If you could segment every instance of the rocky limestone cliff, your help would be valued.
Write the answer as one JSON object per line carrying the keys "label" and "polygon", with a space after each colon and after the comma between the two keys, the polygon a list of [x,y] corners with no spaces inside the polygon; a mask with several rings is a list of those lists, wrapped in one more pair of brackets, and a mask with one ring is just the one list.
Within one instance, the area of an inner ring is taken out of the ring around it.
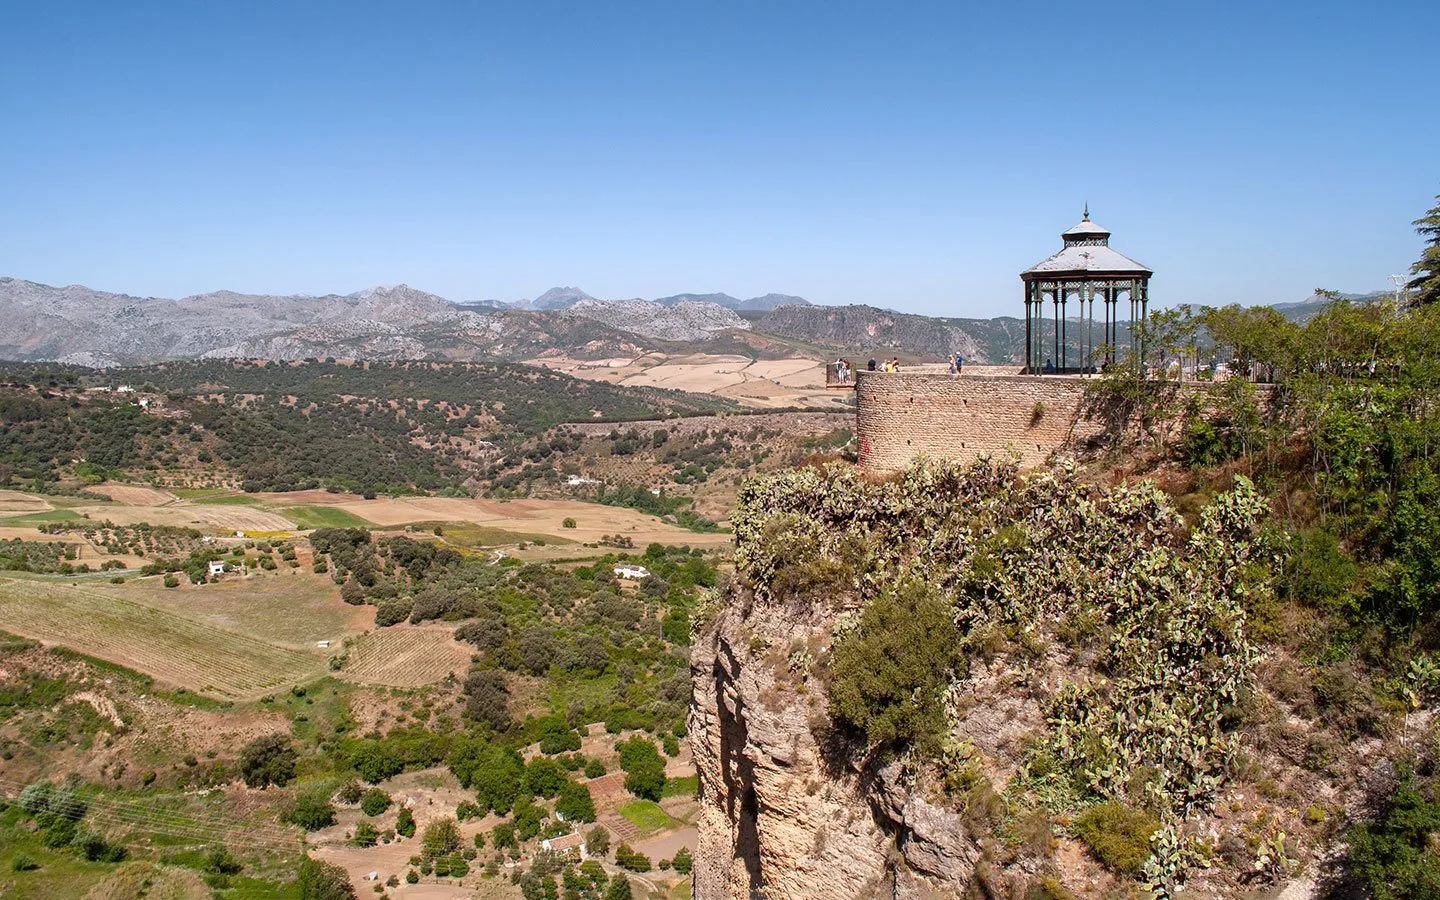
{"label": "rocky limestone cliff", "polygon": [[1085,478],[1073,464],[1031,474],[985,463],[965,468],[917,464],[891,478],[871,480],[844,466],[792,470],[747,481],[731,519],[736,534],[735,576],[695,611],[690,732],[699,778],[699,839],[694,872],[695,900],[746,898],[1108,897],[1146,895],[1164,898],[1249,895],[1265,887],[1292,900],[1313,896],[1329,869],[1343,821],[1364,816],[1396,741],[1350,739],[1331,722],[1281,698],[1296,695],[1283,649],[1268,660],[1247,633],[1249,611],[1269,609],[1277,546],[1263,529],[1266,499],[1244,478],[1185,523],[1165,494],[1148,482],[1108,486]]}
{"label": "rocky limestone cliff", "polygon": [[764,332],[854,351],[881,353],[889,349],[945,358],[959,350],[968,361],[979,364],[1003,364],[1023,361],[1024,322],[1012,317],[989,319],[963,319],[941,318],[901,313],[862,305],[836,306],[804,306],[782,305],[762,317],[755,327]]}
{"label": "rocky limestone cliff", "polygon": [[802,678],[790,668],[790,659],[827,640],[835,610],[761,605],[748,595],[740,602],[728,603],[698,641],[691,657],[694,694],[689,726],[701,786],[700,841],[695,857],[694,894],[696,900],[731,898],[934,898],[954,896],[955,886],[970,882],[980,851],[960,815],[932,804],[903,785],[899,762],[871,772],[859,769],[841,740],[827,736],[826,700],[820,682]]}
{"label": "rocky limestone cliff", "polygon": [[666,341],[701,341],[728,329],[746,330],[751,326],[733,311],[713,303],[684,300],[669,306],[642,300],[620,300],[616,301],[584,300],[569,307],[568,314],[597,321],[612,327]]}

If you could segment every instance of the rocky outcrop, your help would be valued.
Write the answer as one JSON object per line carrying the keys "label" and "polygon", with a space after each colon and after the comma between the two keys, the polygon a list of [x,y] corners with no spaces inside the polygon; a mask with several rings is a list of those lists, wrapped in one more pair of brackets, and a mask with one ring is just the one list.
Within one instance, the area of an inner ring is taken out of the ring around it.
{"label": "rocky outcrop", "polygon": [[959,350],[968,361],[978,364],[1005,364],[1023,360],[1024,322],[1012,317],[989,319],[952,319],[900,313],[863,305],[835,306],[808,306],[782,305],[765,315],[755,326],[759,331],[855,352],[881,354],[887,349],[945,358]]}
{"label": "rocky outcrop", "polygon": [[622,300],[616,301],[584,300],[573,305],[567,310],[570,314],[594,320],[615,328],[662,340],[673,341],[701,341],[728,329],[748,329],[750,325],[733,311],[713,303],[690,301],[681,301],[669,306],[642,300]]}
{"label": "rocky outcrop", "polygon": [[979,854],[978,846],[957,813],[932,804],[906,786],[898,762],[871,771],[844,738],[831,732],[822,684],[805,676],[803,661],[826,641],[834,618],[813,608],[762,607],[749,598],[731,600],[697,640],[691,659],[694,693],[689,725],[700,782],[699,844],[695,859],[694,896],[699,900],[738,898],[921,898],[953,896],[957,886],[970,882]]}

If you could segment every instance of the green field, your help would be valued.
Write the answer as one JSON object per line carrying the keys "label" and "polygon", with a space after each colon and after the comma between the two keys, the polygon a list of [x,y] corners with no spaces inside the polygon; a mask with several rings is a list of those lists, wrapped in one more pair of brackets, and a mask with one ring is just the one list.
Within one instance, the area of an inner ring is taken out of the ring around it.
{"label": "green field", "polygon": [[349,512],[335,507],[310,505],[290,507],[274,510],[279,514],[291,520],[301,529],[308,530],[324,527],[359,528],[375,528],[375,524]]}
{"label": "green field", "polygon": [[[0,626],[12,632],[62,646],[142,672],[164,682],[223,699],[247,699],[315,677],[325,671],[322,657],[272,644],[249,635],[216,628],[191,619],[79,585],[0,579]],[[200,589],[178,588],[172,590],[198,593]]]}
{"label": "green field", "polygon": [[668,827],[677,823],[655,802],[647,800],[635,800],[619,807],[616,811],[644,832],[654,832]]}
{"label": "green field", "polygon": [[663,797],[695,797],[698,791],[698,776],[682,776],[684,777],[668,778],[663,791]]}
{"label": "green field", "polygon": [[192,498],[192,503],[207,505],[230,505],[263,506],[264,502],[259,498],[244,494],[212,494]]}
{"label": "green field", "polygon": [[437,527],[441,530],[441,537],[448,543],[469,548],[509,546],[524,542],[542,542],[548,545],[564,545],[578,543],[571,539],[544,534],[511,531],[506,529],[458,521],[431,520],[411,523],[395,527],[425,534],[434,534]]}
{"label": "green field", "polygon": [[0,519],[0,525],[23,527],[47,524],[80,521],[84,517],[70,509],[55,509],[42,512],[23,514],[6,518]]}

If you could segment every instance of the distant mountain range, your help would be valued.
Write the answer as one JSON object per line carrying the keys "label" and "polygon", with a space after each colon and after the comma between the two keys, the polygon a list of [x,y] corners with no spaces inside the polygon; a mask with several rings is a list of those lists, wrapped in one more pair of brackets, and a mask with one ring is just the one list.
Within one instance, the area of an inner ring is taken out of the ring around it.
{"label": "distant mountain range", "polygon": [[[941,359],[957,351],[974,363],[1009,364],[1021,360],[1024,322],[1014,316],[980,319],[927,317],[864,306],[816,306],[798,297],[774,293],[741,301],[727,294],[679,294],[654,300],[599,300],[574,287],[558,287],[522,304],[459,303],[404,285],[377,287],[346,295],[259,295],[220,291],[177,299],[141,298],[77,286],[57,287],[11,278],[0,278],[0,359],[62,362],[99,367],[186,358],[529,359],[558,355],[581,359],[633,358],[648,353],[675,355],[694,352],[823,358],[840,355],[862,358],[897,353]],[[1326,299],[1318,296],[1274,307],[1296,322],[1306,320],[1322,307]],[[1352,296],[1363,302],[1383,293]]]}
{"label": "distant mountain range", "polygon": [[[469,309],[512,309],[534,311],[552,311],[568,309],[580,303],[647,302],[637,298],[621,301],[602,301],[577,287],[553,287],[534,299],[510,302],[490,300],[465,302],[456,305]],[[653,302],[667,307],[687,302],[706,303],[737,311],[769,311],[781,305],[811,306],[810,301],[798,296],[774,293],[742,300],[725,293],[683,293],[655,299]]]}
{"label": "distant mountain range", "polygon": [[[1331,301],[1331,297],[1317,293],[1304,300],[1293,302],[1271,304],[1272,308],[1279,312],[1288,320],[1299,323],[1307,321]],[[1364,304],[1391,297],[1393,293],[1386,291],[1378,291],[1362,294],[1336,293],[1336,297],[1356,303]]]}

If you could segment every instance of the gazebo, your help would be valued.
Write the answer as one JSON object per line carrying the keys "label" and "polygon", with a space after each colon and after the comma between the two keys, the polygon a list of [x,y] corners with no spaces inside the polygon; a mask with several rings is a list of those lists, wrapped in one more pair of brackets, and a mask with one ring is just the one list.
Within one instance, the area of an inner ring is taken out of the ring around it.
{"label": "gazebo", "polygon": [[[1126,335],[1134,350],[1133,323],[1145,317],[1148,303],[1148,281],[1153,271],[1109,247],[1110,231],[1090,221],[1087,203],[1082,221],[1062,234],[1062,250],[1021,273],[1025,294],[1026,354],[1025,374],[1093,372],[1095,353],[1093,304],[1098,296],[1103,306],[1103,339],[1105,362],[1114,362],[1120,339],[1118,312],[1121,295],[1130,301]],[[1078,300],[1077,332],[1075,365],[1068,360],[1072,345],[1067,336],[1067,304],[1072,296]],[[1049,335],[1047,339],[1044,305],[1048,298],[1053,307]]]}

